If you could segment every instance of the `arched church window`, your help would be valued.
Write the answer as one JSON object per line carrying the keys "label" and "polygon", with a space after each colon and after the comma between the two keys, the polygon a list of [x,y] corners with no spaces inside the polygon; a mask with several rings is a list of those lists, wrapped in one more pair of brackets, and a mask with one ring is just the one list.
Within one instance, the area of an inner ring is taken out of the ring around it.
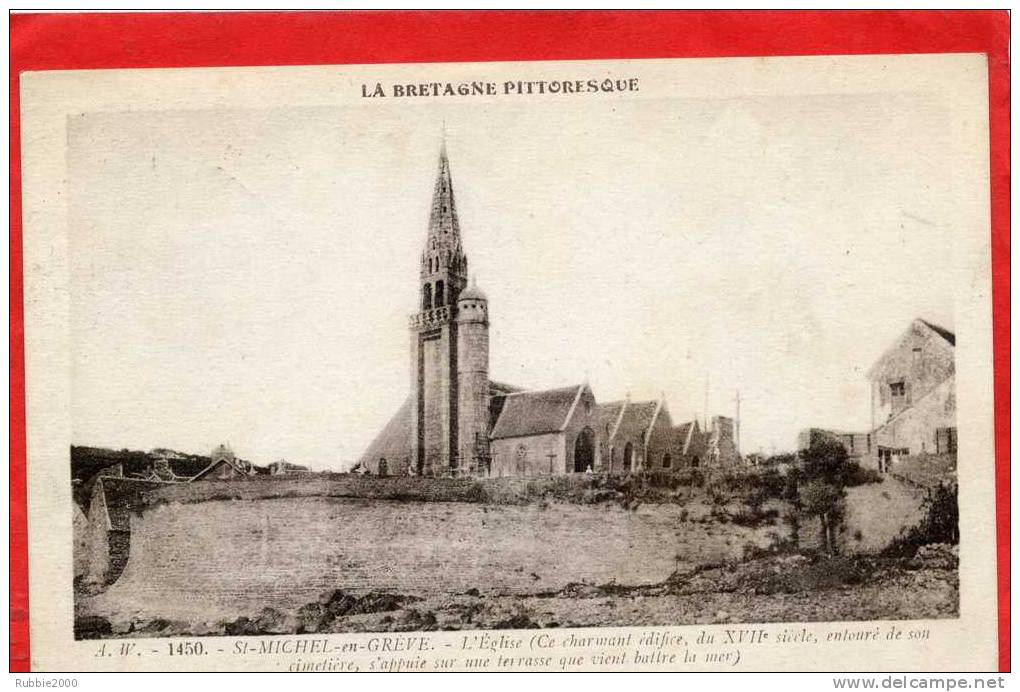
{"label": "arched church window", "polygon": [[432,305],[432,291],[431,284],[426,283],[423,288],[423,296],[422,309],[427,310],[431,309]]}
{"label": "arched church window", "polygon": [[440,307],[444,305],[444,284],[442,280],[436,282],[435,295],[434,299],[434,303],[436,307]]}

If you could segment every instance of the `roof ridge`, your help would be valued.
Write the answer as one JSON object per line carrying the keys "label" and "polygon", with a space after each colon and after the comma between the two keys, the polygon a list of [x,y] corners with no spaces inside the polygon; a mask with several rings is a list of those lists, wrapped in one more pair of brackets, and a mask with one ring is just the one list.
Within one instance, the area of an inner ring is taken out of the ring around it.
{"label": "roof ridge", "polygon": [[573,416],[579,402],[587,385],[586,383],[583,383],[578,386],[576,394],[563,422],[559,429],[559,432],[565,430],[570,421]]}
{"label": "roof ridge", "polygon": [[948,342],[955,346],[955,333],[941,326],[922,318],[917,318],[917,320],[936,333],[941,336]]}

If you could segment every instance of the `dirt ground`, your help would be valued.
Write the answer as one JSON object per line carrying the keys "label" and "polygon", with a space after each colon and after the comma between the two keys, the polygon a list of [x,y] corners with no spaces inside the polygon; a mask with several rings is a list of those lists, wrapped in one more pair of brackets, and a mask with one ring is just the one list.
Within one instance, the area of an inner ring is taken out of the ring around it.
{"label": "dirt ground", "polygon": [[526,594],[484,594],[475,589],[454,595],[421,597],[388,593],[350,594],[340,590],[324,593],[318,600],[291,611],[268,609],[232,620],[188,623],[163,620],[108,620],[90,615],[77,619],[78,638],[280,634],[289,633],[501,629],[606,626],[663,626],[701,624],[953,618],[960,614],[956,546],[923,546],[913,558],[829,557],[788,554],[706,566],[675,573],[662,583],[639,585],[573,583],[555,591]]}

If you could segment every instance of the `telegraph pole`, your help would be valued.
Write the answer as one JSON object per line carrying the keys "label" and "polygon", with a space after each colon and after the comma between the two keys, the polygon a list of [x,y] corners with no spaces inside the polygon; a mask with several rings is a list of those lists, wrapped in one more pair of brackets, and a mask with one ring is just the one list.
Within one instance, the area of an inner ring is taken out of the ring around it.
{"label": "telegraph pole", "polygon": [[740,428],[741,422],[740,415],[740,409],[741,399],[739,389],[737,389],[735,398],[736,410],[735,426],[736,448],[738,456],[740,455]]}
{"label": "telegraph pole", "polygon": [[708,430],[709,388],[709,373],[706,371],[705,386],[704,403],[703,430]]}

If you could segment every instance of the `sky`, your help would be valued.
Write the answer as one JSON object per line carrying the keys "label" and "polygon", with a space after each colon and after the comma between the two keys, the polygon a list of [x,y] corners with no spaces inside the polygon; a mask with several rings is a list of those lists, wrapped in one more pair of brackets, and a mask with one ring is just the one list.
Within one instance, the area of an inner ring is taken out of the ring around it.
{"label": "sky", "polygon": [[870,415],[866,370],[918,316],[953,330],[952,173],[945,112],[925,93],[593,100],[360,106],[85,112],[68,122],[68,217],[71,257],[73,443],[132,449],[170,448],[201,454],[226,441],[241,456],[263,464],[281,458],[319,468],[342,468],[356,459],[409,393],[408,318],[418,303],[418,260],[425,238],[442,131],[445,127],[463,242],[473,274],[489,298],[491,378],[535,389],[589,381],[598,401],[665,397],[675,422],[704,417],[707,384],[709,414],[735,415],[735,392],[740,391],[742,452],[792,449],[804,426],[866,429]]}

